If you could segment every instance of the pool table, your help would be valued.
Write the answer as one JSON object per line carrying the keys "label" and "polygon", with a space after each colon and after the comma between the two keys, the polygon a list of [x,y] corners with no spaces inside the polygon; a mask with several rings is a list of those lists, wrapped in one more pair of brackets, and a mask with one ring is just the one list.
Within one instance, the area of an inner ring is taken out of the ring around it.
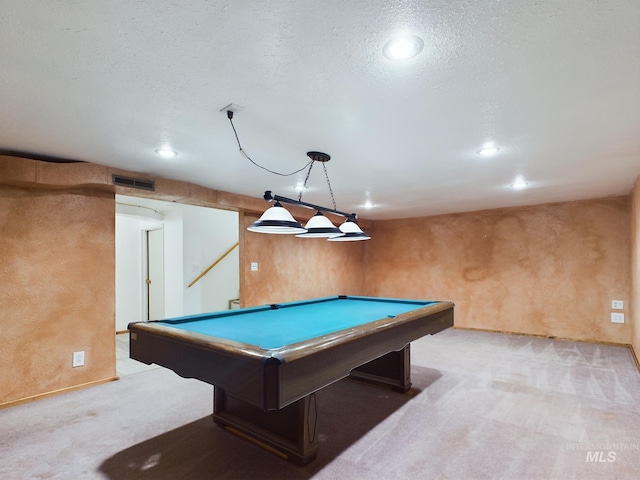
{"label": "pool table", "polygon": [[410,342],[428,334],[435,334],[453,325],[453,303],[445,301],[425,301],[340,295],[332,297],[210,313],[157,321],[130,323],[130,357],[147,364],[154,363],[169,368],[182,377],[198,379],[214,385],[213,418],[216,423],[296,463],[304,464],[316,458],[318,448],[318,416],[316,393],[325,386],[347,377],[383,385],[404,392],[410,388]]}

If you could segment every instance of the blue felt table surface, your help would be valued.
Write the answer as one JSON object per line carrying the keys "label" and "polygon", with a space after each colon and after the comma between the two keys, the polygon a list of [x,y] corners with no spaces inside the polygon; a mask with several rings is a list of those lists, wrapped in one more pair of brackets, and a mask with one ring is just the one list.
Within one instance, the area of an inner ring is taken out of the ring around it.
{"label": "blue felt table surface", "polygon": [[349,297],[343,299],[331,298],[280,304],[276,310],[268,307],[260,307],[226,311],[167,320],[158,323],[188,331],[245,343],[267,349],[276,349],[295,343],[378,320],[391,316],[396,316],[435,303],[431,301],[426,301],[364,297]]}

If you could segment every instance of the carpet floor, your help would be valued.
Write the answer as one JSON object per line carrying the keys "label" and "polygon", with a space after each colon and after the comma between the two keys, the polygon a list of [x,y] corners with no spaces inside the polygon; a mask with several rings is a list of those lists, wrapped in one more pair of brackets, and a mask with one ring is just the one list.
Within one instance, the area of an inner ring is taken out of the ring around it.
{"label": "carpet floor", "polygon": [[212,386],[199,381],[184,379],[161,367],[124,376],[118,381],[0,410],[0,479],[12,479],[318,479],[640,479],[640,377],[628,348],[451,329],[412,343],[412,390],[405,395],[346,379],[320,391],[320,449],[317,460],[306,466],[295,466],[212,423]]}

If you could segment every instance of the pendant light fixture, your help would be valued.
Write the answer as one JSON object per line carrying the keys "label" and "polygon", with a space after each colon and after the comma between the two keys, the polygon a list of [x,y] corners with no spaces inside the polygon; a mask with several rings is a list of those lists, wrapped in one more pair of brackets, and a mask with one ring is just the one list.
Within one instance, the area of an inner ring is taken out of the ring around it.
{"label": "pendant light fixture", "polygon": [[[297,200],[276,195],[269,191],[265,192],[263,198],[267,201],[276,201],[274,205],[266,210],[259,219],[248,227],[248,231],[259,233],[278,234],[294,234],[299,238],[326,238],[331,241],[355,241],[371,239],[368,235],[363,232],[357,224],[357,217],[355,213],[346,213],[337,210],[335,200],[326,168],[326,164],[331,158],[327,153],[310,151],[306,153],[310,159],[305,179]],[[305,189],[313,167],[317,161],[322,164],[333,205],[333,209],[301,201]],[[284,174],[272,171],[254,162],[251,158],[242,148],[233,121],[233,112],[242,109],[231,104],[221,110],[226,112],[236,137],[240,153],[253,164],[271,173],[283,176],[288,176],[297,173],[307,166],[290,174]],[[283,207],[282,203],[290,204],[312,209],[316,211],[315,215],[311,217],[304,227]],[[338,228],[325,216],[323,212],[345,217],[345,222]]]}
{"label": "pendant light fixture", "polygon": [[329,219],[318,210],[314,216],[309,220],[305,226],[306,232],[297,234],[296,237],[301,238],[317,238],[330,237],[342,234],[341,230],[334,225]]}
{"label": "pendant light fixture", "polygon": [[332,241],[354,241],[367,240],[371,238],[359,228],[359,227],[353,220],[347,219],[339,228],[342,235],[332,236],[327,240]]}
{"label": "pendant light fixture", "polygon": [[[372,238],[362,231],[357,224],[357,217],[355,213],[348,213],[277,195],[270,191],[266,191],[262,197],[267,201],[275,201],[274,206],[267,209],[259,219],[246,229],[257,233],[282,234],[295,234],[299,238],[320,238],[325,237],[330,241],[354,241],[367,240]],[[282,203],[294,205],[316,210],[316,214],[308,221],[305,227],[296,222],[289,212],[282,207]],[[330,213],[336,215],[345,217],[345,222],[337,229],[322,212]]]}
{"label": "pendant light fixture", "polygon": [[282,206],[280,202],[276,202],[273,206],[266,210],[260,218],[246,229],[249,231],[260,233],[283,234],[298,234],[307,232],[306,228],[296,221],[290,213]]}

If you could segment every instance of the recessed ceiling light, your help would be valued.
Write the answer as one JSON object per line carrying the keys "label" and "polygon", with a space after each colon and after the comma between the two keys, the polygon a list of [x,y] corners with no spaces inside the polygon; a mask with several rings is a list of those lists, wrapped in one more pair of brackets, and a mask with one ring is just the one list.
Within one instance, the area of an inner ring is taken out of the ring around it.
{"label": "recessed ceiling light", "polygon": [[392,39],[385,44],[382,51],[385,57],[391,60],[405,60],[414,57],[420,53],[424,47],[424,43],[422,39],[416,36],[410,35],[406,36],[403,36]]}
{"label": "recessed ceiling light", "polygon": [[164,158],[171,158],[177,156],[177,152],[167,147],[161,147],[163,148],[156,149],[155,152],[160,156]]}
{"label": "recessed ceiling light", "polygon": [[485,157],[489,157],[494,155],[498,153],[500,149],[496,146],[492,144],[485,144],[482,148],[477,151],[478,154]]}
{"label": "recessed ceiling light", "polygon": [[368,209],[370,209],[374,207],[374,204],[369,200],[368,200],[363,204],[363,208]]}
{"label": "recessed ceiling light", "polygon": [[517,175],[515,179],[513,184],[511,184],[511,187],[516,190],[520,190],[526,188],[529,184],[525,179],[523,175]]}

